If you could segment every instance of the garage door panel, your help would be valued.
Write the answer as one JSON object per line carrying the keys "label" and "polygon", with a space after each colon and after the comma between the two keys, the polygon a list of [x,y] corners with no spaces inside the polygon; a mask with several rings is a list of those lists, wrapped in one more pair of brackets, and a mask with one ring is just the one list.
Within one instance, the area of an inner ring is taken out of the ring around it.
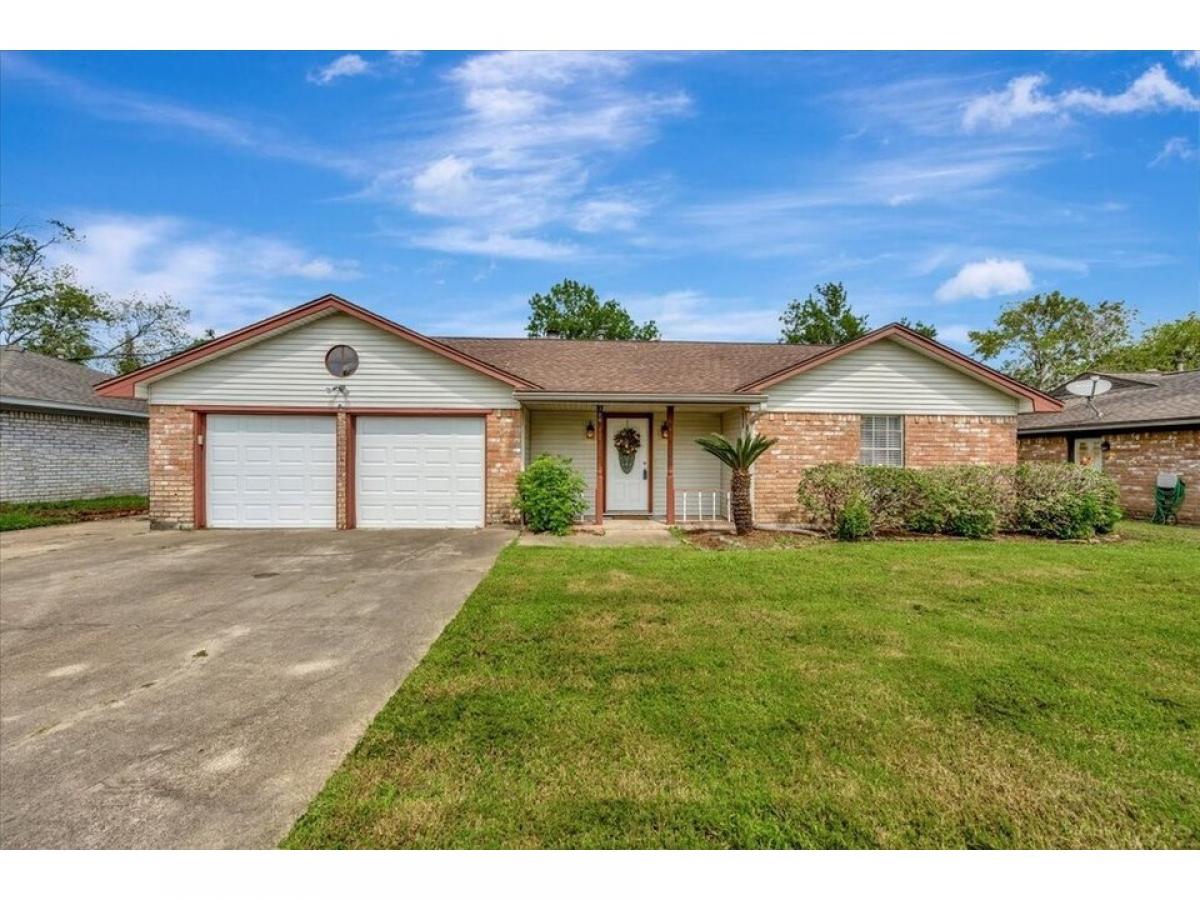
{"label": "garage door panel", "polygon": [[336,445],[334,417],[328,416],[247,415],[210,415],[207,424],[207,524],[211,527],[335,527],[335,511]]}
{"label": "garage door panel", "polygon": [[356,490],[358,527],[476,527],[483,524],[483,498],[484,423],[481,417],[364,417],[357,422]]}

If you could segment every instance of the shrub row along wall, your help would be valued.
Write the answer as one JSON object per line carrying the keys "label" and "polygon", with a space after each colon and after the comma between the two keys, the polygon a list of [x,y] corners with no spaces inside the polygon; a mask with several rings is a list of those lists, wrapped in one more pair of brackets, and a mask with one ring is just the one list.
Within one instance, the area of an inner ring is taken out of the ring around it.
{"label": "shrub row along wall", "polygon": [[[1181,523],[1200,524],[1200,427],[1123,432],[1101,435],[1101,439],[1109,443],[1109,449],[1102,453],[1103,471],[1115,480],[1119,489],[1121,503],[1127,516],[1142,518],[1151,518],[1155,509],[1154,489],[1158,472],[1178,472],[1187,484],[1185,502],[1178,515]],[[1020,437],[1019,453],[1021,461],[1040,462],[1066,462],[1068,458],[1068,438],[1062,435],[1035,435]]]}
{"label": "shrub row along wall", "polygon": [[[756,523],[762,525],[797,525],[805,519],[796,499],[796,488],[802,473],[812,466],[831,462],[858,463],[861,418],[858,414],[769,412],[757,416],[753,425],[759,433],[780,439],[755,465],[753,485]],[[906,467],[921,468],[949,464],[1014,464],[1017,458],[1016,420],[1013,416],[942,415],[905,415],[904,420],[904,458]]]}
{"label": "shrub row along wall", "polygon": [[144,419],[66,414],[27,410],[0,409],[0,502],[23,502],[79,499],[111,495],[146,494],[148,488],[147,465],[147,423]]}

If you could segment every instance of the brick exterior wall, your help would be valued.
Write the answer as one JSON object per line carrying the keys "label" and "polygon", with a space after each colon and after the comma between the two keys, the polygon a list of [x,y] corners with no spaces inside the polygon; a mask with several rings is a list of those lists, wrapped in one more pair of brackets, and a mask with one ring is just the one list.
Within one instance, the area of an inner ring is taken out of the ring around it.
{"label": "brick exterior wall", "polygon": [[[1099,435],[1111,445],[1103,454],[1103,471],[1117,481],[1122,506],[1126,515],[1135,518],[1150,518],[1155,510],[1154,489],[1158,472],[1178,472],[1185,481],[1186,491],[1184,504],[1179,513],[1179,522],[1200,525],[1200,428],[1185,429],[1127,432]],[[1023,461],[1064,462],[1068,459],[1067,436],[1031,436],[1020,439],[1020,457]]]}
{"label": "brick exterior wall", "polygon": [[350,494],[347,488],[347,464],[350,447],[350,417],[344,412],[338,412],[336,416],[335,433],[336,448],[335,453],[335,522],[337,530],[344,530],[348,528],[350,520],[349,502]]}
{"label": "brick exterior wall", "polygon": [[1018,454],[1020,462],[1060,463],[1068,461],[1068,446],[1067,437],[1060,435],[1040,435],[1029,437],[1020,437],[1018,447]]}
{"label": "brick exterior wall", "polygon": [[[193,528],[193,483],[194,473],[192,413],[183,407],[156,405],[151,407],[149,435],[150,489],[150,516],[153,528]],[[516,491],[516,478],[522,468],[522,444],[523,418],[520,410],[495,410],[487,416],[486,457],[486,494],[485,515],[487,524],[513,523],[516,519],[513,503]],[[337,418],[336,485],[336,521],[338,529],[347,528],[349,494],[344,488],[349,438],[348,415],[340,412]]]}
{"label": "brick exterior wall", "polygon": [[[779,438],[779,442],[758,460],[752,473],[756,524],[770,526],[801,524],[807,517],[795,499],[801,471],[812,466],[829,462],[855,463],[859,460],[860,416],[855,414],[770,412],[758,414],[754,424],[758,433]],[[905,466],[928,467],[953,464],[1012,464],[1017,458],[1016,416],[906,415],[904,419]]]}
{"label": "brick exterior wall", "polygon": [[944,465],[980,464],[1016,464],[1017,457],[1016,416],[906,415],[904,419],[904,465],[915,468],[925,468]]}
{"label": "brick exterior wall", "polygon": [[148,489],[148,427],[146,419],[57,413],[31,410],[0,409],[0,501],[11,502],[66,500],[115,495],[144,495]]}
{"label": "brick exterior wall", "polygon": [[181,406],[151,405],[150,410],[149,441],[149,513],[152,528],[190,528],[194,526],[193,511],[194,455],[193,414]]}
{"label": "brick exterior wall", "polygon": [[511,524],[518,521],[519,517],[513,505],[516,495],[516,483],[523,466],[522,446],[524,421],[522,410],[493,410],[486,418],[486,486],[485,519],[487,524]]}
{"label": "brick exterior wall", "polygon": [[857,462],[859,456],[860,418],[857,414],[769,412],[760,414],[753,420],[757,433],[779,439],[754,465],[752,486],[756,524],[773,525],[800,524],[806,516],[797,503],[796,494],[800,474],[804,469],[826,462]]}

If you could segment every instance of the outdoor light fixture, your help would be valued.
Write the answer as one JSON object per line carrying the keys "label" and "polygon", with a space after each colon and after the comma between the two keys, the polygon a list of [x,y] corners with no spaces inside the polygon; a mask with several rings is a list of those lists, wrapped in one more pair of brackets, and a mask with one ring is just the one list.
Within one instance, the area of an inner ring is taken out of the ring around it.
{"label": "outdoor light fixture", "polygon": [[670,427],[668,422],[664,420],[661,426],[660,433],[661,436],[664,440],[668,438],[670,431]]}
{"label": "outdoor light fixture", "polygon": [[1104,452],[1109,452],[1111,449],[1111,445],[1108,440],[1104,440],[1101,445],[1101,450]]}
{"label": "outdoor light fixture", "polygon": [[589,420],[586,427],[585,432],[586,438],[589,440],[593,440],[595,437],[595,427],[592,421]]}

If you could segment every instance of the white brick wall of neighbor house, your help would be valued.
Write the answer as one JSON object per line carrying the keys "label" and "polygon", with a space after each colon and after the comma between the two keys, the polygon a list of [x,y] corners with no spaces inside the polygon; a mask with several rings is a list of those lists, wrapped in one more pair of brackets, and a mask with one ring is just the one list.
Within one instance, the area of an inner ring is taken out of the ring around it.
{"label": "white brick wall of neighbor house", "polygon": [[145,419],[105,416],[61,414],[30,410],[0,409],[0,502],[17,502],[78,499],[111,495],[146,494],[148,489],[147,461],[148,457],[147,423]]}

